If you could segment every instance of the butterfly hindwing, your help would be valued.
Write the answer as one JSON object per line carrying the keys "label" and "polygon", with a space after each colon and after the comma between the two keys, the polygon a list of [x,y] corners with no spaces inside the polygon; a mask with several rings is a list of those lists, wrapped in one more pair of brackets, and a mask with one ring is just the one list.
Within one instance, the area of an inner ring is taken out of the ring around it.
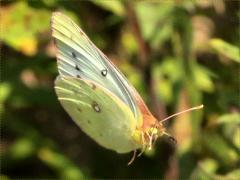
{"label": "butterfly hindwing", "polygon": [[133,114],[128,106],[124,103],[116,96],[106,89],[98,85],[93,82],[88,80],[84,80],[77,78],[69,77],[65,77],[59,76],[56,80],[55,84],[55,88],[56,92],[61,103],[64,108],[70,115],[73,120],[79,125],[81,129],[98,143],[106,148],[114,150],[120,153],[125,153],[138,148],[138,145],[134,142],[132,137],[134,133],[136,126],[136,122],[134,118]]}

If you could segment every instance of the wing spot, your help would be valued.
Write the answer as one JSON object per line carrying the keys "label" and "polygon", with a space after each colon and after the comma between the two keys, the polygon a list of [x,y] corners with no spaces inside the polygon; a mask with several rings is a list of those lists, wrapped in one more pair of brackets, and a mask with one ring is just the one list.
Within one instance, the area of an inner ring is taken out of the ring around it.
{"label": "wing spot", "polygon": [[96,103],[98,102],[93,101],[92,106],[93,109],[97,112],[101,112],[101,110],[98,104]]}
{"label": "wing spot", "polygon": [[80,75],[76,75],[77,78],[81,78],[81,76]]}
{"label": "wing spot", "polygon": [[96,85],[94,84],[92,84],[92,89],[95,90],[96,89]]}
{"label": "wing spot", "polygon": [[75,69],[79,71],[80,71],[80,67],[79,69],[78,65],[75,65]]}
{"label": "wing spot", "polygon": [[78,106],[77,110],[80,112],[82,112],[82,111]]}
{"label": "wing spot", "polygon": [[107,69],[105,69],[101,71],[102,76],[106,76],[107,74]]}
{"label": "wing spot", "polygon": [[76,58],[76,55],[73,51],[72,53],[72,57],[75,58]]}

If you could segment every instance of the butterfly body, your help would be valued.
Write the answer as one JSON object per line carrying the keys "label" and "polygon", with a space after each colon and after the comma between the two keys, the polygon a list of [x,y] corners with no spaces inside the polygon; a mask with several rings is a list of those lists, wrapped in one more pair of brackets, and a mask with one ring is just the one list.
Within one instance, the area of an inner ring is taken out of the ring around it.
{"label": "butterfly body", "polygon": [[123,75],[111,62],[88,38],[85,34],[71,19],[60,13],[54,13],[51,20],[52,32],[57,51],[57,60],[59,75],[55,83],[55,90],[59,100],[64,108],[80,128],[100,145],[104,147],[115,151],[119,153],[126,153],[141,148],[150,147],[153,139],[163,134],[164,130],[162,124],[157,121],[150,112],[139,94]]}

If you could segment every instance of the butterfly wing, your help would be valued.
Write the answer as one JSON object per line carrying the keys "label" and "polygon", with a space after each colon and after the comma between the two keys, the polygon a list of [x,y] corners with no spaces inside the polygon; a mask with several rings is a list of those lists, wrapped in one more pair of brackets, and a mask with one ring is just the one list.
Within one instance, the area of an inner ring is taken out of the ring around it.
{"label": "butterfly wing", "polygon": [[116,96],[108,90],[98,85],[91,81],[72,77],[65,77],[59,76],[55,82],[55,89],[59,100],[64,108],[69,114],[75,122],[79,125],[81,129],[98,143],[104,147],[110,149],[117,151],[119,153],[125,153],[133,150],[140,147],[133,141],[133,136],[136,129],[136,122],[132,112],[128,106],[124,103]]}
{"label": "butterfly wing", "polygon": [[134,97],[135,90],[120,71],[116,68],[98,48],[92,43],[81,29],[70,19],[64,15],[58,12],[53,14],[51,23],[52,25],[52,32],[58,52],[57,51],[58,67],[59,73],[61,76],[80,77],[84,79],[93,81],[93,82],[102,86],[109,90],[125,103],[131,110],[134,115],[135,119],[138,123],[142,121],[142,117],[136,101]]}

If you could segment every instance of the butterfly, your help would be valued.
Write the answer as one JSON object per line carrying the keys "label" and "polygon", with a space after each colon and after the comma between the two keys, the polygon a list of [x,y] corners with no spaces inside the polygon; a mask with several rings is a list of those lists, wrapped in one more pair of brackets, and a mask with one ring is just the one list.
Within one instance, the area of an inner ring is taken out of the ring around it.
{"label": "butterfly", "polygon": [[[57,64],[59,75],[55,81],[55,89],[58,99],[63,107],[70,116],[83,131],[100,145],[108,149],[121,153],[135,152],[130,164],[135,157],[136,149],[142,149],[142,153],[147,148],[151,148],[154,141],[159,137],[163,135],[168,135],[162,123],[163,121],[158,121],[151,113],[139,94],[120,71],[90,40],[80,27],[75,24],[71,19],[59,12],[52,13],[51,24],[52,34],[56,49]],[[165,121],[175,115],[173,115],[163,120]],[[186,111],[200,108],[199,106]]]}

